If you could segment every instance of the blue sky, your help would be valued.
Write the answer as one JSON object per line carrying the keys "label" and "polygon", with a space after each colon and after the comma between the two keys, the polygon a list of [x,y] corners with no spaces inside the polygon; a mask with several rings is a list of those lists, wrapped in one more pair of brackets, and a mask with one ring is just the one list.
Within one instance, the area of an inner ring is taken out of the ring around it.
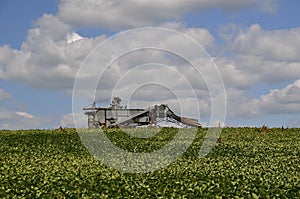
{"label": "blue sky", "polygon": [[[90,50],[102,41],[117,33],[131,28],[151,26],[168,27],[188,35],[204,46],[219,68],[224,81],[227,95],[227,114],[225,124],[231,126],[260,126],[264,124],[270,126],[300,126],[300,43],[299,39],[300,31],[299,12],[300,2],[295,0],[282,1],[276,0],[267,0],[263,1],[253,0],[243,2],[235,0],[221,1],[222,0],[185,2],[177,1],[158,1],[155,5],[149,1],[137,2],[132,0],[128,1],[108,1],[30,0],[26,1],[16,0],[1,0],[0,6],[0,128],[16,129],[23,128],[56,128],[60,126],[72,126],[72,88],[76,73],[82,61],[88,54]],[[208,122],[209,115],[204,115],[199,121]],[[71,37],[73,42],[68,41]]]}

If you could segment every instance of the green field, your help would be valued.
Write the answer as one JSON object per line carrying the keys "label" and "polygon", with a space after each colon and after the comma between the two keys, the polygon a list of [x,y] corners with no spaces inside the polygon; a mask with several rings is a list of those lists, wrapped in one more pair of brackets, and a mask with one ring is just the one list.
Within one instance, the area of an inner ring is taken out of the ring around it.
{"label": "green field", "polygon": [[[221,135],[222,139],[206,158],[198,158],[198,154],[206,129],[199,129],[196,138],[184,155],[167,167],[151,173],[123,173],[108,167],[93,158],[83,146],[79,137],[74,129],[68,129],[64,132],[57,130],[40,130],[0,131],[0,198],[146,198],[299,198],[300,194],[300,129],[270,129],[266,132],[256,128],[224,128]],[[177,130],[173,129],[162,129],[156,136],[148,139],[134,138],[117,130],[110,130],[106,132],[107,136],[120,147],[129,151],[138,152],[148,152],[158,149],[172,139]]]}

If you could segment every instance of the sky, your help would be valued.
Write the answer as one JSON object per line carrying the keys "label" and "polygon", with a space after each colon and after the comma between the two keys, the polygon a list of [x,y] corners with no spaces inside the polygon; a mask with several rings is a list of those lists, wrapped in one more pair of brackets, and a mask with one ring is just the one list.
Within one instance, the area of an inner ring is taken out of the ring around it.
{"label": "sky", "polygon": [[[100,76],[99,71],[104,71],[104,77],[98,82],[96,95],[89,89],[79,88],[81,106],[88,105],[95,100],[105,107],[114,93],[131,106],[142,108],[158,103],[167,103],[179,113],[179,105],[188,116],[196,116],[200,112],[200,124],[216,124],[222,122],[223,125],[236,127],[241,126],[300,127],[300,16],[299,12],[300,2],[295,0],[250,0],[246,1],[234,0],[192,0],[188,1],[174,0],[130,0],[126,1],[114,0],[88,0],[84,1],[74,0],[0,0],[0,129],[24,129],[70,127],[74,126],[73,113],[83,120],[81,125],[86,125],[86,119],[80,109],[72,109],[73,90],[76,78],[83,82]],[[125,34],[120,37],[116,36],[134,28],[144,27],[156,27],[174,30],[184,34],[200,44],[210,56],[204,57],[204,53],[198,53],[203,62],[203,70],[209,70],[209,62],[213,61],[220,73],[226,94],[226,118],[222,121],[211,121],[214,96],[210,96],[212,92],[209,88],[220,88],[218,84],[214,85],[215,74],[198,77],[188,63],[168,52],[153,50],[140,50],[118,58],[106,71],[101,64],[110,54],[98,45],[112,37],[117,38],[112,41],[113,48],[124,48],[133,49],[142,42],[153,41],[162,46],[181,46],[187,54],[194,54],[197,49],[180,42],[179,36],[165,37],[158,32],[140,31],[143,35]],[[196,94],[196,101],[191,96],[186,85],[191,85]],[[86,73],[78,73],[80,67],[89,67]],[[180,95],[183,104],[176,102],[176,92]],[[97,59],[88,58],[92,51]],[[167,67],[148,63],[162,63]],[[194,102],[199,106],[196,112]]]}

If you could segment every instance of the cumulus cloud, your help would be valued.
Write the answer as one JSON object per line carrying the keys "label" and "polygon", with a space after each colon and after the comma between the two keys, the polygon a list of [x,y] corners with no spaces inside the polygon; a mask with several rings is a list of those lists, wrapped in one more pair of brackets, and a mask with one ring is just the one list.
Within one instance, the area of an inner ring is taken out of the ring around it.
{"label": "cumulus cloud", "polygon": [[242,85],[246,81],[248,86],[254,85],[257,82],[269,84],[273,84],[284,83],[293,80],[297,80],[300,75],[300,47],[300,41],[298,36],[300,33],[300,29],[298,28],[278,30],[265,30],[258,24],[254,24],[247,28],[241,31],[238,26],[231,24],[226,27],[222,27],[221,36],[228,42],[227,50],[231,52],[233,56],[230,58],[225,58],[226,62],[231,62],[231,69],[240,73],[240,77],[243,77],[244,81],[241,81]]}
{"label": "cumulus cloud", "polygon": [[159,25],[167,21],[174,20],[179,20],[186,14],[192,12],[197,12],[210,9],[222,9],[230,12],[240,10],[249,7],[256,6],[260,7],[262,11],[269,12],[274,12],[276,9],[276,4],[271,0],[266,0],[262,1],[256,0],[241,1],[237,0],[194,0],[190,1],[172,0],[158,0],[154,1],[150,0],[130,0],[126,1],[116,0],[89,0],[85,1],[75,0],[61,0],[59,6],[59,16],[66,21],[71,24],[82,26],[96,26],[108,28],[115,30],[116,29],[133,27],[150,26]]}
{"label": "cumulus cloud", "polygon": [[227,89],[232,88],[239,90],[243,90],[247,89],[251,87],[253,83],[253,78],[249,78],[249,75],[244,71],[240,69],[237,65],[236,60],[233,60],[225,57],[222,57],[218,58],[214,58],[214,61],[218,67],[222,76],[225,85]]}
{"label": "cumulus cloud", "polygon": [[272,84],[284,83],[290,81],[298,79],[300,75],[300,60],[295,62],[268,60],[258,56],[254,56],[248,55],[250,56],[238,56],[235,61],[238,69],[243,71],[247,76],[254,84],[257,82]]}
{"label": "cumulus cloud", "polygon": [[[75,77],[79,68],[86,56],[90,53],[92,49],[107,38],[104,34],[94,38],[86,38],[73,31],[71,27],[55,16],[46,14],[36,22],[36,27],[29,30],[27,39],[23,42],[20,50],[10,48],[8,45],[0,47],[0,78],[7,80],[16,81],[36,88],[45,89],[57,89],[68,90],[72,89]],[[163,43],[164,46],[176,46],[178,41],[178,37],[168,37],[157,34],[151,35],[145,31],[143,35],[131,35],[126,38],[124,37],[120,43],[115,45],[112,51],[121,49],[125,46],[134,48],[138,45],[135,39],[148,38],[157,38],[157,43]],[[210,34],[208,30],[201,28],[187,28],[179,24],[177,26],[179,31],[187,35],[205,47],[211,48],[214,44],[214,37]],[[100,62],[91,63],[90,70],[94,72],[89,74],[99,75],[99,67],[106,67],[103,65],[99,66],[101,59],[105,59],[110,52],[99,52],[97,60],[100,60]],[[121,67],[126,70],[126,65],[135,65],[137,61],[141,63],[147,59],[148,54],[145,53],[144,55],[126,60],[123,62]],[[153,60],[159,62],[167,59],[161,52],[152,53],[152,57],[157,57]],[[85,76],[85,74],[81,74],[83,78],[92,78]],[[182,44],[181,49],[188,49]],[[193,49],[188,50],[193,54]]]}
{"label": "cumulus cloud", "polygon": [[22,111],[8,110],[4,108],[0,107],[0,128],[5,129],[25,129],[44,128],[48,128],[53,126],[49,126],[53,121],[53,119],[44,117],[35,116],[32,114]]}
{"label": "cumulus cloud", "polygon": [[234,88],[228,88],[226,89],[227,101],[227,117],[230,118],[246,118],[244,119],[253,118],[259,116],[263,113],[262,112],[259,107],[259,100],[256,98],[252,96],[247,95],[244,90],[242,90]]}
{"label": "cumulus cloud", "polygon": [[[71,30],[71,26],[63,22],[58,18],[55,16],[51,14],[44,14],[42,17],[37,20],[35,26],[39,28],[32,29],[29,31],[29,35],[31,32],[31,31],[35,32],[40,35],[45,36],[50,39],[54,41],[58,41],[65,37]],[[35,42],[36,41],[32,40],[32,44],[35,44]],[[30,36],[29,37],[29,42],[30,40]],[[34,39],[34,38],[35,37],[31,38]]]}
{"label": "cumulus cloud", "polygon": [[263,113],[277,114],[282,113],[299,113],[300,111],[300,79],[294,82],[286,87],[282,89],[272,89],[269,94],[261,96],[260,99],[260,109],[261,107]]}
{"label": "cumulus cloud", "polygon": [[[87,116],[82,113],[69,113],[67,114],[66,114],[61,117],[60,124],[62,127],[75,128],[73,127],[80,128],[87,128]],[[75,121],[79,121],[78,122],[75,126]],[[75,118],[76,120],[73,119]]]}
{"label": "cumulus cloud", "polygon": [[[197,103],[201,104],[201,114],[208,117],[210,114],[211,95],[215,96],[221,93],[214,91],[222,89],[222,85],[218,81],[218,71],[214,71],[214,65],[205,51],[191,40],[186,37],[171,31],[159,29],[141,29],[115,37],[102,48],[95,48],[89,58],[85,60],[85,63],[77,79],[79,83],[76,92],[81,98],[87,98],[89,94],[83,94],[78,91],[85,90],[93,94],[92,86],[97,90],[96,95],[96,101],[101,100],[115,96],[119,96],[126,101],[129,99],[143,103],[140,107],[145,107],[158,103],[163,103],[175,105],[175,109],[180,110],[174,100],[177,97],[184,102],[179,105],[186,106],[182,110],[190,110],[185,115],[194,115],[200,112],[196,110]],[[191,33],[197,33],[197,40],[207,40],[207,38],[213,38],[206,29],[190,29],[186,28],[185,31]],[[91,97],[86,103],[78,107],[78,111],[85,105],[92,101]],[[200,69],[200,75],[195,69],[192,64],[197,65]],[[105,64],[114,59],[116,59],[105,69]],[[94,79],[98,85],[88,85]],[[84,79],[80,77],[89,77],[89,79]],[[206,44],[211,45],[212,41]],[[195,90],[196,96],[193,94]],[[149,48],[144,49],[145,46]]]}
{"label": "cumulus cloud", "polygon": [[[85,54],[100,42],[102,38],[94,39],[85,38],[74,32],[62,31],[65,34],[55,34],[38,27],[29,31],[28,39],[23,44],[21,50],[15,50],[7,46],[0,48],[5,52],[13,54],[10,59],[0,67],[3,69],[2,78],[9,80],[18,81],[33,87],[45,89],[63,89],[68,90],[72,89],[77,67],[83,59]],[[99,83],[101,92],[99,97],[112,97],[108,91],[113,90],[115,85],[123,75],[137,66],[146,63],[157,63],[164,64],[173,68],[171,72],[159,70],[150,66],[134,73],[125,83],[121,84],[119,95],[128,94],[128,89],[131,89],[130,84],[135,83],[135,86],[139,86],[139,82],[144,80],[149,77],[149,82],[160,82],[166,85],[172,83],[172,90],[178,92],[181,97],[187,98],[191,97],[184,83],[184,78],[188,79],[198,94],[198,98],[206,99],[200,102],[204,107],[202,113],[208,113],[209,101],[209,95],[205,83],[201,77],[197,76],[191,65],[175,55],[171,53],[158,50],[139,50],[128,55],[118,58],[104,73]],[[122,38],[121,42],[117,41],[111,50],[120,50],[125,46],[133,49],[139,45],[135,38],[143,39],[145,36],[154,38],[155,41],[162,46],[179,46],[175,45],[179,38],[163,36],[158,33],[152,34],[145,31],[144,34],[130,36]],[[88,82],[92,78],[98,78],[105,66],[101,64],[102,58],[107,56],[108,51],[95,52],[97,59],[87,63],[88,67],[88,73],[80,73],[77,78],[84,79]],[[212,46],[215,40],[208,30],[200,28],[185,28],[180,25],[180,30],[205,46]],[[163,102],[160,100],[172,100],[169,95],[164,96],[164,90],[155,96],[159,90],[151,88],[143,93],[138,93],[136,100],[145,101],[149,101],[149,95],[153,99],[150,105]],[[50,26],[51,18],[56,23],[60,23],[57,18],[50,16],[45,16],[37,23],[45,23],[41,20],[45,18],[47,27]],[[81,94],[88,97],[90,103],[93,98],[91,88],[84,88]],[[194,49],[188,48],[183,45],[179,45],[181,51],[187,50],[193,54]],[[174,81],[174,72],[184,76]],[[62,124],[67,126],[70,122],[67,122],[65,117]],[[210,62],[207,56],[203,62]],[[33,42],[34,40],[39,41],[43,38],[42,42]],[[155,46],[157,44],[150,44]]]}
{"label": "cumulus cloud", "polygon": [[20,50],[12,49],[7,45],[0,47],[0,77],[6,80],[10,80],[23,83],[35,88],[48,89],[68,89],[72,88],[75,76],[82,62],[89,52],[100,42],[107,38],[103,35],[93,38],[85,38],[72,31],[71,27],[52,15],[45,14],[36,22],[36,27],[29,30],[27,39],[23,42]]}
{"label": "cumulus cloud", "polygon": [[[25,84],[31,87],[43,89],[65,90],[70,91],[73,87],[73,83],[78,69],[84,59],[92,49],[107,38],[103,35],[95,38],[86,38],[73,31],[71,27],[63,22],[56,16],[45,14],[36,22],[36,26],[28,31],[28,36],[21,46],[20,50],[13,49],[8,46],[4,46],[0,47],[1,54],[0,61],[0,77],[6,80],[15,81]],[[181,58],[171,52],[165,52],[157,49],[148,51],[142,49],[125,56],[117,59],[108,69],[99,83],[103,89],[101,95],[107,97],[111,96],[103,93],[113,89],[114,85],[122,75],[136,66],[147,63],[158,63],[167,65],[173,67],[173,72],[177,70],[177,74],[181,74],[185,76],[196,89],[201,99],[206,99],[200,102],[204,107],[202,113],[208,113],[207,109],[210,103],[205,101],[209,99],[207,89],[204,81],[196,75],[191,66]],[[166,46],[170,49],[179,48],[179,52],[181,51],[194,56],[196,49],[188,48],[188,44],[177,45],[181,38],[176,36],[161,35],[160,32],[153,33],[146,30],[142,34],[126,36],[114,43],[114,46],[110,47],[108,51],[101,51],[94,53],[96,59],[86,63],[88,66],[88,73],[80,73],[77,78],[84,79],[88,82],[92,78],[99,78],[101,70],[104,70],[105,65],[102,60],[106,58],[112,52],[121,50],[125,47],[130,49],[134,49],[139,46],[138,40],[151,40],[156,42],[148,44],[155,47],[157,43],[162,47]],[[182,80],[177,78],[177,81],[173,81],[174,77],[173,73],[167,71],[163,73],[159,70],[154,69],[149,65],[147,69],[138,72],[140,75],[133,77],[123,84],[128,86],[134,78],[136,83],[148,76],[152,82],[158,82],[162,79],[166,82],[173,82],[173,88],[188,100],[190,96],[187,93],[186,87],[182,85]],[[187,28],[181,24],[177,24],[173,23],[179,31],[187,35],[205,47],[213,47],[214,43],[214,38],[207,29],[199,28]],[[156,89],[148,89],[138,100],[150,101],[146,96],[153,96],[159,91]],[[63,117],[61,125],[66,126],[72,125],[71,115]],[[163,103],[159,100],[173,100],[168,96],[156,95],[156,103]],[[90,87],[83,89],[82,95],[90,97],[90,102],[92,98]],[[210,62],[204,50],[202,54],[207,57],[202,62]],[[19,118],[26,115],[20,111],[16,113]],[[128,87],[122,90],[119,94],[128,93]],[[151,104],[155,103],[155,99]]]}
{"label": "cumulus cloud", "polygon": [[[96,1],[60,0],[58,16],[47,14],[43,15],[28,32],[27,37],[20,49],[13,49],[8,45],[0,46],[0,78],[11,81],[17,81],[32,87],[44,89],[69,90],[73,88],[74,78],[82,62],[92,49],[107,38],[105,34],[94,38],[88,38],[78,34],[73,27],[80,25],[96,26],[118,30],[122,28],[156,25],[177,30],[189,36],[208,49],[216,47],[215,37],[206,28],[188,28],[181,23],[173,22],[188,13],[206,9],[220,8],[229,11],[242,9],[251,6],[259,6],[267,12],[274,12],[276,6],[273,1],[260,1],[256,0],[246,1],[229,0],[225,1],[218,0],[208,1],[174,1],[168,0],[160,1],[112,1],[108,0]],[[299,98],[300,54],[299,28],[284,30],[265,30],[257,23],[241,31],[238,26],[231,25],[234,30],[223,34],[233,55],[229,57],[214,57],[213,59],[219,68],[227,89],[229,116],[237,118],[253,117],[265,114],[290,113],[300,112]],[[171,88],[180,95],[184,103],[183,110],[191,110],[195,107],[188,92],[188,87],[181,75],[187,79],[196,93],[202,116],[208,117],[211,113],[211,100],[205,80],[197,75],[190,65],[181,58],[177,57],[173,54],[157,50],[139,50],[130,53],[123,57],[112,57],[116,59],[104,73],[104,77],[100,80],[96,98],[100,99],[112,97],[110,91],[114,88],[118,95],[125,99],[133,97],[132,102],[139,107],[146,107],[156,103],[167,103],[180,113],[178,102],[174,100],[174,93],[169,92],[167,88],[151,84],[151,82],[159,82],[165,86],[169,83]],[[82,73],[76,78],[85,79],[87,83],[92,78],[99,78],[99,72],[103,71],[106,63],[100,62],[110,55],[121,51],[125,48],[134,49],[139,47],[138,39],[145,38],[150,41],[155,40],[161,47],[178,48],[178,52],[184,52],[194,58],[195,49],[189,48],[187,43],[182,43],[179,37],[149,33],[145,32],[139,35],[131,35],[118,40],[113,47],[104,52],[100,51],[94,55],[97,59],[86,63],[89,67],[88,73]],[[3,128],[15,128],[12,118],[18,118],[21,122],[19,128],[43,126],[48,119],[42,118],[21,110],[10,111],[2,108],[0,118]],[[283,89],[272,90],[267,94],[257,98],[247,96],[245,91],[258,82],[272,84],[283,83],[292,80],[298,80]],[[146,63],[160,63],[171,67],[176,74],[166,70],[158,70],[149,65],[141,71],[137,71],[125,78],[122,77],[137,66]],[[75,124],[71,113],[61,117],[61,126],[71,127]],[[209,74],[208,58],[201,57],[198,62],[203,64],[203,72]],[[89,96],[92,88],[87,87],[79,94],[89,97],[90,103],[94,96]],[[0,89],[0,100],[7,99],[12,96]],[[136,92],[131,93],[127,91],[133,87],[137,88]],[[86,117],[79,114],[81,121],[85,121]],[[146,79],[149,85],[141,85]],[[115,88],[117,81],[119,86]],[[192,116],[192,112],[186,112]]]}
{"label": "cumulus cloud", "polygon": [[268,31],[261,28],[259,24],[252,24],[247,30],[240,33],[235,39],[233,45],[234,50],[243,55],[249,55],[261,57],[268,60],[279,61],[292,62],[299,61],[300,53],[300,40],[299,36],[300,32],[300,28],[296,28],[285,30],[274,30]]}
{"label": "cumulus cloud", "polygon": [[268,94],[262,95],[256,99],[254,96],[246,96],[244,91],[233,89],[227,89],[228,105],[229,105],[228,109],[230,110],[228,114],[232,118],[251,118],[260,116],[264,115],[290,113],[300,113],[300,80],[296,80],[291,84],[287,85],[285,88],[279,89],[271,89]]}

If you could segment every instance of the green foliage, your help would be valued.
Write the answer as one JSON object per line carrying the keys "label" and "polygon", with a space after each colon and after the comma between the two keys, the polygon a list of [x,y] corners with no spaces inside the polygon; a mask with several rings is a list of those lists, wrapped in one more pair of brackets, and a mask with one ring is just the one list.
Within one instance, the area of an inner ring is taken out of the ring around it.
{"label": "green foliage", "polygon": [[[205,134],[207,129],[199,129],[196,138],[185,154],[166,168],[150,173],[133,174],[129,173],[122,173],[112,168],[107,167],[93,158],[84,147],[75,129],[68,129],[64,132],[57,130],[0,131],[0,198],[146,198],[298,198],[300,194],[300,129],[288,129],[284,131],[280,129],[270,129],[266,132],[253,128],[224,128],[222,134],[222,140],[206,158],[197,158]],[[172,139],[176,133],[176,129],[163,129],[151,138],[135,138],[119,130],[112,129],[105,132],[108,137],[119,147],[133,152],[146,152],[157,150]]]}
{"label": "green foliage", "polygon": [[[173,139],[178,129],[174,128],[161,128],[163,129],[150,128],[151,131],[156,131],[154,136],[151,137],[147,139],[131,136],[119,129],[114,129],[106,131],[105,132],[106,136],[116,145],[121,148],[128,151],[137,153],[142,152],[150,152],[156,150],[158,150]],[[145,133],[142,131],[145,131],[149,129],[144,129],[138,128],[140,129],[128,129],[137,133]]]}

